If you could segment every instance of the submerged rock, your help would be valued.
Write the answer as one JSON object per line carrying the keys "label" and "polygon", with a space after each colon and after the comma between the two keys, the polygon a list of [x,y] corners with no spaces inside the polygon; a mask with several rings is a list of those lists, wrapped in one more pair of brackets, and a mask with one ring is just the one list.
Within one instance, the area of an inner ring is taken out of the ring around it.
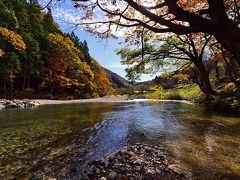
{"label": "submerged rock", "polygon": [[[104,158],[104,159],[92,161],[89,164],[88,168],[84,172],[90,179],[113,180],[123,180],[127,179],[132,180],[139,180],[162,179],[189,179],[184,174],[173,169],[174,162],[163,149],[158,146],[154,146],[143,144],[138,144],[133,146],[126,146],[118,152],[113,155]],[[107,166],[103,166],[104,163]]]}
{"label": "submerged rock", "polygon": [[107,177],[108,180],[115,180],[117,176],[116,172],[113,171],[109,173]]}
{"label": "submerged rock", "polygon": [[100,180],[107,180],[107,178],[105,177],[101,177]]}

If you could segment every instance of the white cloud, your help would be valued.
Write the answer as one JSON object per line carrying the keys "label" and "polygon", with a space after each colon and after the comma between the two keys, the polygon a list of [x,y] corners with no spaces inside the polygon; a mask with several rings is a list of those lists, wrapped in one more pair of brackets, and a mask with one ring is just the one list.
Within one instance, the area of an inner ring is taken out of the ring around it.
{"label": "white cloud", "polygon": [[[102,21],[108,21],[108,19],[101,10],[96,8],[94,11],[94,16],[92,20],[82,20],[81,17],[85,17],[84,16],[86,12],[75,8],[73,7],[74,3],[71,1],[68,1],[64,2],[53,2],[52,5],[52,13],[54,18],[59,24],[64,23],[67,25],[68,22],[69,24],[69,28],[73,27],[75,25],[73,24],[90,23]],[[104,24],[100,25],[98,23],[96,27],[95,26],[96,24],[91,24],[93,25],[89,25],[94,29],[96,29],[100,32],[104,32],[108,30],[108,24]],[[118,29],[116,32],[116,25],[112,25],[112,31],[115,36],[119,37],[123,37],[125,32],[124,28],[122,29]],[[39,1],[42,6],[44,6],[50,1],[48,0],[41,0]],[[80,30],[84,30],[84,26],[79,26]]]}
{"label": "white cloud", "polygon": [[123,68],[124,69],[128,67],[128,65],[123,65],[119,62],[112,64],[109,65],[109,68]]}
{"label": "white cloud", "polygon": [[55,8],[57,9],[54,9],[53,15],[56,20],[61,23],[63,21],[75,24],[77,24],[81,22],[80,19],[79,15],[74,12],[73,10],[69,9],[59,8]]}

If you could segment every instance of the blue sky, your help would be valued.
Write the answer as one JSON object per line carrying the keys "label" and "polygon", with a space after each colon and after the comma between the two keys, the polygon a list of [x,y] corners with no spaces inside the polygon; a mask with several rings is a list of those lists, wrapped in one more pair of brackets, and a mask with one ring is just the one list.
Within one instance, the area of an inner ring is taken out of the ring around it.
{"label": "blue sky", "polygon": [[[119,32],[118,37],[119,35],[118,39],[114,39],[110,38],[102,40],[83,30],[83,28],[79,27],[73,31],[77,34],[81,41],[86,40],[88,44],[91,56],[95,58],[101,65],[107,68],[123,77],[125,77],[125,66],[121,65],[120,61],[121,61],[120,57],[116,55],[115,50],[118,48],[120,48],[124,46],[119,44],[123,39],[122,35]],[[61,30],[65,32],[72,32],[73,28],[74,30],[73,25],[65,22],[63,21],[73,22],[77,22],[78,18],[80,14],[80,10],[73,7],[73,3],[69,0],[61,3],[54,3],[51,5],[52,13],[56,22],[60,25]],[[154,78],[156,76],[144,75],[143,74],[140,81],[144,81],[149,80]],[[39,0],[39,2],[42,6],[46,5],[49,0]]]}

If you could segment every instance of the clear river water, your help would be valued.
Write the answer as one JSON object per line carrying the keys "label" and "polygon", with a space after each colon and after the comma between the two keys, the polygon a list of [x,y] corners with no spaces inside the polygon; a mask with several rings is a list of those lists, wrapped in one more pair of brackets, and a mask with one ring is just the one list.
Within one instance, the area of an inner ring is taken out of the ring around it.
{"label": "clear river water", "polygon": [[198,105],[178,102],[165,102],[139,101],[137,102],[114,102],[88,103],[53,105],[43,105],[30,109],[13,109],[0,111],[0,179],[20,178],[29,177],[33,179],[40,177],[54,177],[57,172],[59,177],[65,177],[74,178],[79,173],[81,173],[81,169],[87,161],[100,158],[117,151],[127,144],[143,143],[161,145],[176,161],[176,168],[187,173],[194,179],[240,179],[240,118],[211,112]]}

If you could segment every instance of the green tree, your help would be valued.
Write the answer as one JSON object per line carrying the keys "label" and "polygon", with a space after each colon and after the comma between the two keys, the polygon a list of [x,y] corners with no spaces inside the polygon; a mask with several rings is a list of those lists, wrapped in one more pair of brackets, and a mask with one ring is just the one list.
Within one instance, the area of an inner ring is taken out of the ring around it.
{"label": "green tree", "polygon": [[209,72],[204,64],[204,59],[206,62],[207,58],[206,56],[205,58],[206,48],[207,45],[211,39],[211,37],[203,34],[191,34],[187,36],[174,36],[174,35],[163,38],[164,37],[155,37],[155,41],[150,41],[148,45],[147,41],[142,48],[134,50],[128,48],[119,50],[118,53],[123,59],[122,64],[133,65],[127,69],[127,75],[131,78],[138,76],[143,73],[150,73],[158,71],[165,66],[166,66],[174,71],[178,71],[190,67],[193,63],[194,67],[192,69],[197,81],[196,82],[204,93],[208,95],[216,93],[212,88],[209,78]]}
{"label": "green tree", "polygon": [[90,65],[91,65],[92,59],[89,53],[89,50],[88,45],[85,39],[82,43],[80,40],[77,35],[73,32],[69,35],[69,36],[74,43],[75,46],[83,52],[84,56],[84,61],[88,63]]}
{"label": "green tree", "polygon": [[1,26],[10,30],[14,30],[14,29],[18,28],[18,22],[14,11],[10,9],[1,1],[0,2],[0,15],[1,13],[0,20],[0,26]]}
{"label": "green tree", "polygon": [[59,29],[59,28],[58,24],[54,22],[51,9],[49,6],[47,9],[48,10],[46,14],[45,13],[43,18],[44,22],[44,28],[48,33],[52,33],[56,32],[57,33],[61,33]]}
{"label": "green tree", "polygon": [[31,33],[24,33],[23,36],[24,40],[26,44],[26,48],[25,52],[21,53],[21,60],[23,79],[22,87],[23,91],[25,91],[25,87],[30,88],[30,77],[36,75],[40,73],[43,62],[41,58],[42,58],[42,56],[40,46],[38,41],[34,39]]}
{"label": "green tree", "polygon": [[29,6],[26,0],[10,0],[12,1],[3,0],[3,2],[7,7],[13,11],[14,11],[16,18],[17,16],[18,24],[18,33],[20,34],[24,32],[30,32],[28,31],[32,28],[31,27],[29,16]]}
{"label": "green tree", "polygon": [[10,89],[12,92],[13,88],[13,81],[15,73],[17,73],[18,70],[20,70],[20,62],[18,57],[16,53],[12,52],[8,52],[5,56],[1,57],[0,58],[0,74],[3,80],[3,85],[5,97],[7,93],[7,81],[10,81]]}
{"label": "green tree", "polygon": [[[84,58],[83,54],[79,49],[74,46],[74,44],[68,36],[55,33],[50,33],[47,38],[48,46],[48,62],[46,66],[48,76],[44,82],[45,86],[50,79],[51,85],[53,93],[54,88],[67,89],[70,91],[75,89],[79,89],[83,93],[93,93],[93,83],[94,75],[90,67],[87,63],[83,62],[82,59]],[[53,79],[55,81],[51,82]]]}

